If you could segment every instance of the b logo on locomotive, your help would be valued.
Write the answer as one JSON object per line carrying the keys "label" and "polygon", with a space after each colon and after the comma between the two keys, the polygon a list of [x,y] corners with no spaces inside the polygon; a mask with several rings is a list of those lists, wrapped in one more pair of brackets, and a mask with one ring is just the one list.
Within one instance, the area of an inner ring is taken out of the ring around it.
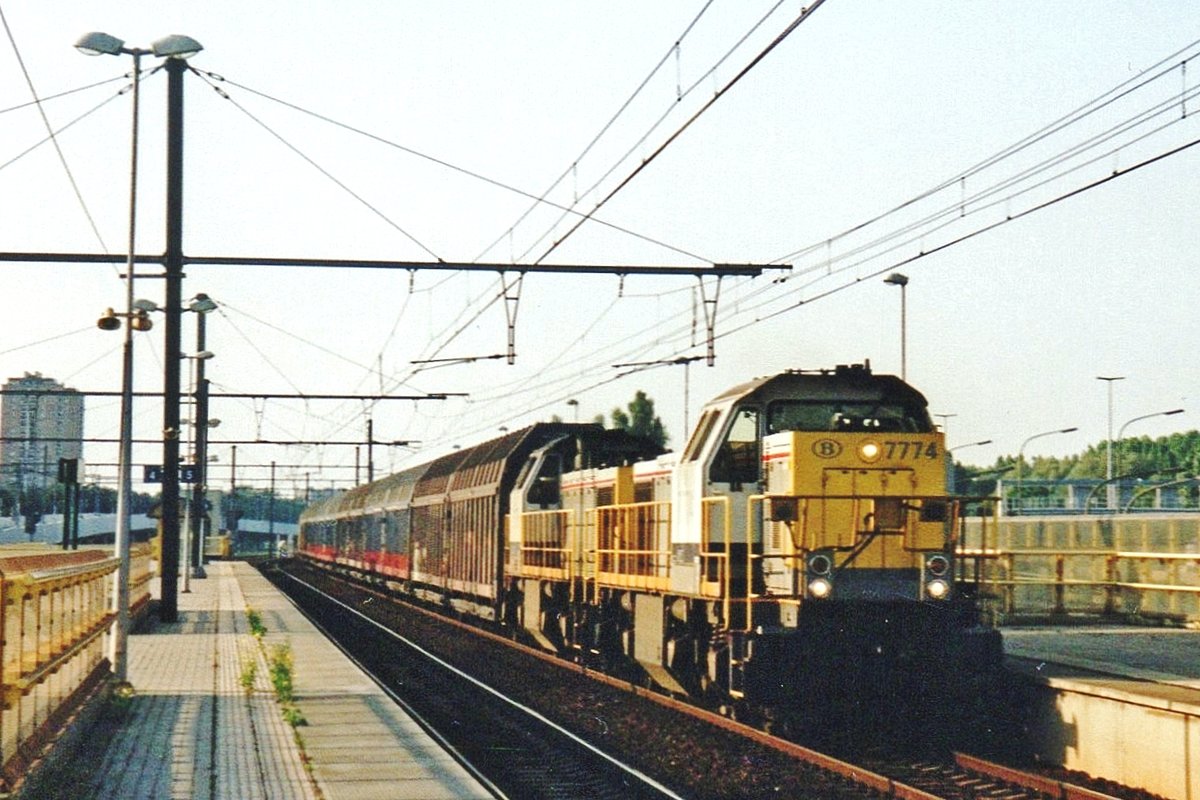
{"label": "b logo on locomotive", "polygon": [[827,459],[835,458],[841,454],[842,450],[842,445],[837,441],[830,439],[821,439],[814,442],[811,447],[812,454],[820,458]]}

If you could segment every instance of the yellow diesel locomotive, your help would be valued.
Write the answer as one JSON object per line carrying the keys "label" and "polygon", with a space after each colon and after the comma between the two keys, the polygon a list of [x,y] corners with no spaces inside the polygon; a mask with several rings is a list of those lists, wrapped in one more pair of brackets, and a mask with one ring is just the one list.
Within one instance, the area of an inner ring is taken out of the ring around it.
{"label": "yellow diesel locomotive", "polygon": [[761,715],[812,733],[850,718],[948,720],[1000,666],[999,635],[979,623],[973,587],[957,569],[958,502],[946,492],[947,453],[921,393],[894,376],[874,374],[866,364],[816,371],[789,371],[736,386],[708,402],[682,451],[662,454],[647,443],[597,425],[540,423],[318,503],[302,516],[300,554],[405,593],[491,620],[553,652],[725,708]]}

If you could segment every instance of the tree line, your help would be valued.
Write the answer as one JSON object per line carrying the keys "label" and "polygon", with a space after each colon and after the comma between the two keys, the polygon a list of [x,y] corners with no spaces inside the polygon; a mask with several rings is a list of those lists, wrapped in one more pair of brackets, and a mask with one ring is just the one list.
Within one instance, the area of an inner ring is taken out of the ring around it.
{"label": "tree line", "polygon": [[[1150,481],[1180,479],[1200,475],[1200,431],[1193,430],[1155,438],[1146,437],[1126,438],[1112,444],[1113,476]],[[1094,479],[1105,480],[1108,473],[1108,441],[1103,441],[1089,446],[1081,453],[1062,457],[1052,456],[1039,456],[1019,461],[1022,478],[1062,481]],[[1018,463],[1018,456],[1000,456],[991,466],[970,466],[957,461],[954,466],[957,487],[973,481],[975,491],[987,492],[993,489],[997,480],[1012,478]]]}

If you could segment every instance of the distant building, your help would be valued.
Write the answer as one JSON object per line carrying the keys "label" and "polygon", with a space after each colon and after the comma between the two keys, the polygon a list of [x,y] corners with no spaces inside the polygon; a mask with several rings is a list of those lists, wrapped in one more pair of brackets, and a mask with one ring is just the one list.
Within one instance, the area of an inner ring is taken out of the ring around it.
{"label": "distant building", "polygon": [[[20,378],[11,378],[2,386],[4,394],[0,396],[0,483],[26,488],[54,486],[57,482],[57,468],[59,458],[81,459],[83,431],[83,395],[35,371]],[[81,463],[78,474],[84,474]]]}

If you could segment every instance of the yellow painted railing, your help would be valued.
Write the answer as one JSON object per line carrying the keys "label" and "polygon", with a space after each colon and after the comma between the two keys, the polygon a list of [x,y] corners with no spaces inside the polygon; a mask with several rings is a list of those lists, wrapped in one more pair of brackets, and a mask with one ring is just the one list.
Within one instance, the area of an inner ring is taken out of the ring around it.
{"label": "yellow painted railing", "polygon": [[[21,546],[0,549],[0,597],[4,601],[0,618],[0,671],[3,699],[0,709],[0,758],[6,783],[21,774],[49,734],[89,689],[106,674],[109,666],[104,656],[104,638],[113,619],[111,608],[112,576],[118,566],[109,549],[54,550],[48,547]],[[134,597],[148,596],[149,548],[134,559],[138,584]]]}
{"label": "yellow painted railing", "polygon": [[519,515],[521,534],[518,541],[520,574],[533,577],[540,577],[557,580],[570,580],[574,573],[574,511],[569,509],[532,512],[526,512]]}
{"label": "yellow painted railing", "polygon": [[986,532],[968,525],[960,557],[968,573],[975,575],[993,600],[995,611],[1004,615],[1123,614],[1194,622],[1200,620],[1200,520],[1189,516],[1157,517],[1109,517],[1017,518],[1003,521]]}
{"label": "yellow painted railing", "polygon": [[155,559],[154,545],[150,542],[131,544],[130,553],[130,578],[129,582],[130,602],[130,612],[135,618],[145,613],[148,609],[151,597],[151,580],[156,576],[154,571]]}
{"label": "yellow painted railing", "polygon": [[595,520],[596,544],[595,554],[597,583],[604,585],[653,590],[666,590],[669,584],[670,572],[670,504],[663,502],[638,503],[599,507],[592,511]]}

